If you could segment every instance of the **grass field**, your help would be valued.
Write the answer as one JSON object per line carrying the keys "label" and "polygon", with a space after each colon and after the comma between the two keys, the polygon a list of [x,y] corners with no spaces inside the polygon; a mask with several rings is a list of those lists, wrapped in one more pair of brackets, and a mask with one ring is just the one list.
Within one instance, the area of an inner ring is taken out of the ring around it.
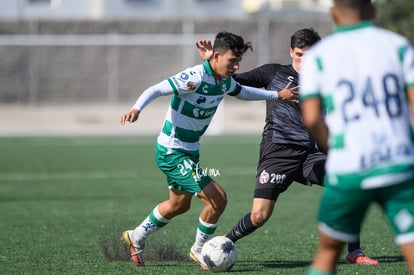
{"label": "grass field", "polygon": [[[0,138],[1,161],[0,166],[0,274],[194,274],[203,273],[196,264],[189,261],[187,255],[194,238],[201,203],[195,197],[190,211],[174,219],[169,225],[150,237],[147,242],[146,267],[137,269],[129,259],[128,252],[120,241],[121,232],[126,229],[132,229],[153,209],[156,203],[166,199],[167,191],[164,177],[154,163],[154,137],[91,137],[39,138]],[[237,243],[238,251],[238,261],[230,273],[237,274],[305,274],[308,265],[312,258],[318,238],[316,232],[316,212],[322,188],[294,185],[281,196],[271,220],[253,234]],[[202,142],[201,165],[205,168],[219,169],[220,174],[215,179],[227,190],[229,203],[216,232],[219,236],[225,234],[241,216],[250,211],[255,170],[258,154],[259,137],[227,137],[205,137]],[[409,274],[398,248],[393,241],[391,232],[383,216],[376,206],[370,209],[361,238],[366,253],[380,261],[380,266],[355,266],[341,261],[338,266],[338,274]]]}

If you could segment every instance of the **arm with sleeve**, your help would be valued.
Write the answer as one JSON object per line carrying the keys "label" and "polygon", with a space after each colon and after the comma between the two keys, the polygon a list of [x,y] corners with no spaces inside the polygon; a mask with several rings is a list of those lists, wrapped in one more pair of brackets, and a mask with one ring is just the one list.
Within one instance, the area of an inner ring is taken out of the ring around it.
{"label": "arm with sleeve", "polygon": [[267,90],[262,89],[248,86],[240,85],[240,90],[238,94],[233,96],[239,99],[251,101],[258,100],[277,100],[278,98],[278,93],[277,91]]}
{"label": "arm with sleeve", "polygon": [[265,64],[251,70],[247,72],[234,74],[233,77],[236,81],[242,85],[244,85],[259,88],[263,88],[267,87],[272,80],[275,74],[280,67],[280,64]]}
{"label": "arm with sleeve", "polygon": [[146,106],[147,105],[158,97],[163,96],[171,95],[174,93],[173,89],[170,84],[167,80],[165,80],[148,88],[144,91],[133,106],[133,109],[137,109],[141,112]]}

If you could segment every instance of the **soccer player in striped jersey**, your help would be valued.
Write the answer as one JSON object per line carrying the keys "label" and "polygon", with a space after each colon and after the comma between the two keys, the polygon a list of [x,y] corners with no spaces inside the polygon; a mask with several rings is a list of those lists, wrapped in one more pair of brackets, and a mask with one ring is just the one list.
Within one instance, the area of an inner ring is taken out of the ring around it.
{"label": "soccer player in striped jersey", "polygon": [[225,209],[227,201],[225,192],[221,186],[207,175],[201,172],[203,170],[199,163],[200,138],[204,134],[224,96],[228,95],[244,100],[277,100],[295,102],[299,99],[296,91],[271,91],[240,85],[232,77],[235,71],[239,69],[239,64],[246,51],[252,48],[250,42],[245,43],[242,37],[228,32],[219,32],[215,38],[212,58],[199,65],[187,69],[145,90],[130,111],[121,116],[120,124],[135,122],[142,111],[151,101],[160,96],[172,96],[169,107],[166,113],[163,126],[156,143],[156,162],[161,171],[166,175],[169,192],[169,199],[159,203],[145,219],[133,230],[128,230],[123,233],[123,239],[130,248],[132,259],[138,267],[144,265],[143,256],[145,241],[152,233],[165,226],[176,216],[189,210],[193,196],[198,197],[204,205],[199,217],[198,227],[196,233],[195,241],[190,250],[190,257],[200,265],[203,270],[208,270],[201,256],[201,249],[203,245],[215,232],[219,218]]}
{"label": "soccer player in striped jersey", "polygon": [[[226,235],[234,242],[250,234],[263,225],[270,219],[280,194],[284,192],[295,182],[307,185],[323,185],[323,179],[325,175],[324,165],[326,160],[326,154],[315,147],[315,140],[303,124],[300,104],[296,102],[266,101],[266,124],[263,131],[256,177],[255,189],[253,197],[253,202],[251,211],[242,217]],[[255,87],[263,87],[269,90],[278,90],[282,92],[288,90],[296,91],[298,87],[300,70],[303,57],[307,50],[321,39],[319,34],[311,28],[297,30],[291,37],[290,53],[292,64],[283,65],[274,63],[262,65],[250,71],[236,74],[232,77],[240,83]],[[360,245],[359,239],[349,243],[346,259],[349,263],[368,265],[375,265],[379,262],[365,255]],[[204,59],[211,55],[211,41],[201,40],[196,43],[200,56]]]}
{"label": "soccer player in striped jersey", "polygon": [[[368,207],[374,202],[381,207],[391,226],[395,237],[395,242],[399,245],[412,274],[414,274],[414,142],[412,124],[412,114],[414,106],[414,49],[407,39],[400,35],[375,26],[372,22],[376,11],[370,0],[334,0],[330,13],[337,26],[335,31],[309,50],[304,57],[300,82],[300,93],[304,123],[324,150],[328,150],[326,166],[325,188],[322,196],[318,218],[318,226],[320,237],[319,245],[312,264],[308,271],[308,275],[334,274],[344,243],[357,240]],[[326,114],[321,113],[322,108]]]}

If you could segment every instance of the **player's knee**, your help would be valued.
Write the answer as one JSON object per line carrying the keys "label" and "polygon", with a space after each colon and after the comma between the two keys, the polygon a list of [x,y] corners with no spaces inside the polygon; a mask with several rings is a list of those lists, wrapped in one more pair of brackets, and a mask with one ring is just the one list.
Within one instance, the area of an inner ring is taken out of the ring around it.
{"label": "player's knee", "polygon": [[221,195],[217,201],[216,199],[213,206],[216,210],[216,211],[221,213],[224,212],[225,209],[227,204],[227,197],[225,193]]}
{"label": "player's knee", "polygon": [[223,213],[226,207],[227,203],[227,197],[225,193],[223,193],[216,197],[212,200],[210,200],[210,205],[213,211],[213,212],[220,213],[220,214]]}
{"label": "player's knee", "polygon": [[220,204],[220,208],[221,212],[225,212],[224,211],[227,205],[227,197],[225,193],[224,196],[223,196]]}
{"label": "player's knee", "polygon": [[223,213],[226,207],[227,203],[227,196],[225,191],[216,183],[213,184],[209,185],[208,185],[206,189],[204,189],[202,193],[199,194],[200,197],[210,213],[220,214]]}
{"label": "player's knee", "polygon": [[251,215],[251,221],[254,226],[259,227],[260,227],[266,223],[269,218],[268,216],[261,212],[252,212]]}
{"label": "player's knee", "polygon": [[227,203],[227,195],[225,191],[221,188],[222,187],[218,188],[213,200],[211,200],[212,205],[216,210],[218,212],[222,213],[226,207]]}
{"label": "player's knee", "polygon": [[339,241],[327,236],[328,235],[322,234],[321,233],[320,240],[320,247],[324,249],[333,250],[341,250],[345,244],[345,242]]}
{"label": "player's knee", "polygon": [[184,206],[177,209],[178,214],[182,214],[186,212],[191,208],[186,206],[184,207]]}
{"label": "player's knee", "polygon": [[175,204],[171,205],[172,210],[176,215],[185,213],[186,212],[190,209],[191,204],[187,203],[184,203],[180,204]]}

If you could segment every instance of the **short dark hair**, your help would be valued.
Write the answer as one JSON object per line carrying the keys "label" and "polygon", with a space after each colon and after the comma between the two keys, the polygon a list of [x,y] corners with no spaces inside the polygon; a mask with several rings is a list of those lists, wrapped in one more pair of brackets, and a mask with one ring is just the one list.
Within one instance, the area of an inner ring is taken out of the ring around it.
{"label": "short dark hair", "polygon": [[214,41],[213,47],[213,51],[223,53],[229,50],[232,50],[234,54],[238,57],[241,57],[248,49],[253,50],[252,46],[250,42],[245,43],[242,37],[238,35],[229,32],[223,31],[217,34]]}
{"label": "short dark hair", "polygon": [[347,7],[355,9],[359,9],[367,6],[373,4],[373,1],[371,0],[333,0],[334,4],[339,5],[347,6]]}
{"label": "short dark hair", "polygon": [[358,12],[359,16],[361,20],[372,20],[375,16],[375,9],[372,0],[334,0],[334,4],[339,7],[344,7],[355,11]]}
{"label": "short dark hair", "polygon": [[291,49],[297,48],[301,49],[305,48],[310,47],[317,43],[321,38],[317,32],[312,28],[305,28],[297,31],[291,36]]}

